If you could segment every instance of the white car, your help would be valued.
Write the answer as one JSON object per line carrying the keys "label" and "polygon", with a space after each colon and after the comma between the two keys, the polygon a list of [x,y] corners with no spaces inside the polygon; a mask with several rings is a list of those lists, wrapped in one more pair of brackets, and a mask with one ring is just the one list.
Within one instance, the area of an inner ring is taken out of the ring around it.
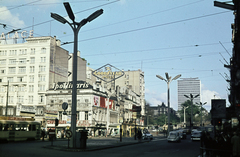
{"label": "white car", "polygon": [[172,131],[168,134],[170,135],[167,137],[168,142],[181,142],[181,138],[179,132],[177,131]]}
{"label": "white car", "polygon": [[193,141],[196,140],[200,140],[201,138],[201,131],[194,131],[191,136],[191,140]]}
{"label": "white car", "polygon": [[142,139],[145,140],[145,139],[148,140],[150,139],[151,141],[153,139],[153,135],[149,133],[143,133],[142,135]]}

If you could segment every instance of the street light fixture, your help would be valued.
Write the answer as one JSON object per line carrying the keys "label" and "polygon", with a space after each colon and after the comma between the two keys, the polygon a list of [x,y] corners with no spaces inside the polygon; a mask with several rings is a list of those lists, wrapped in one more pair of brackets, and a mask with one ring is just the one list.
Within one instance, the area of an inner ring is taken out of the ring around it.
{"label": "street light fixture", "polygon": [[191,103],[191,117],[190,130],[192,130],[193,120],[193,106],[192,108],[193,104],[193,99],[198,97],[199,96],[201,95],[199,94],[198,94],[194,96],[191,94],[189,95],[191,96],[185,95],[184,94],[185,97],[190,99]]}
{"label": "street light fixture", "polygon": [[78,33],[81,27],[85,25],[88,22],[90,22],[99,16],[103,13],[103,11],[102,9],[98,10],[92,14],[87,18],[84,19],[80,22],[75,22],[75,17],[73,13],[69,3],[67,2],[65,2],[63,3],[70,19],[74,22],[73,23],[69,23],[66,19],[59,15],[55,13],[51,13],[51,17],[60,22],[64,24],[67,23],[69,24],[72,29],[74,33],[74,42],[73,61],[73,71],[72,80],[73,84],[72,93],[72,106],[71,125],[72,136],[71,139],[71,146],[74,148],[76,148],[76,111],[77,95],[76,97],[77,91],[77,58],[78,40]]}
{"label": "street light fixture", "polygon": [[168,75],[167,71],[165,74],[166,75],[166,79],[160,76],[161,75],[156,75],[156,77],[160,79],[165,81],[166,83],[167,81],[168,91],[168,134],[170,130],[170,84],[172,80],[175,80],[179,78],[180,76],[181,78],[181,74],[180,74],[176,76],[172,79],[171,80],[172,77]]}
{"label": "street light fixture", "polygon": [[207,102],[203,103],[201,101],[199,105],[199,103],[195,103],[198,104],[200,107],[201,105],[201,121],[200,125],[202,126],[202,106],[206,104],[207,104]]}

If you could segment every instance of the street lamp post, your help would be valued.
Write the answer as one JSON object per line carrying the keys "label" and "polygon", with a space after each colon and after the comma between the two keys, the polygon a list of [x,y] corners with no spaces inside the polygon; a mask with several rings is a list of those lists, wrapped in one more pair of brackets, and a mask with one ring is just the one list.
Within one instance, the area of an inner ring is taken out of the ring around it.
{"label": "street lamp post", "polygon": [[171,75],[170,78],[167,72],[164,74],[166,75],[166,79],[165,79],[159,75],[156,75],[156,77],[160,79],[165,81],[166,83],[167,81],[168,93],[168,132],[169,134],[170,126],[170,85],[171,81],[178,79],[180,76],[181,78],[181,74],[180,74],[176,76],[172,79]]}
{"label": "street lamp post", "polygon": [[200,105],[201,109],[201,121],[200,125],[202,126],[202,106],[206,104],[207,104],[207,102],[203,103],[201,102],[199,103],[201,104],[197,103],[196,104]]}
{"label": "street lamp post", "polygon": [[73,61],[73,72],[72,79],[73,83],[72,94],[72,105],[71,124],[71,132],[72,130],[71,144],[73,148],[76,148],[76,114],[77,90],[77,58],[78,40],[78,33],[81,27],[85,25],[88,22],[90,22],[99,16],[103,13],[103,11],[102,9],[98,10],[92,14],[88,17],[84,19],[80,22],[75,22],[75,17],[73,13],[69,3],[67,2],[63,2],[64,6],[67,12],[69,17],[73,22],[74,23],[69,23],[66,19],[59,15],[55,13],[51,13],[51,17],[60,22],[64,24],[67,23],[69,24],[72,29],[74,33],[74,42]]}
{"label": "street lamp post", "polygon": [[194,96],[191,94],[189,95],[191,96],[185,95],[184,94],[185,97],[190,99],[191,103],[191,117],[190,130],[192,130],[193,122],[193,106],[192,108],[193,104],[193,99],[198,97],[200,94],[198,94]]}
{"label": "street lamp post", "polygon": [[184,126],[186,126],[186,119],[185,110],[189,107],[183,107],[184,109]]}

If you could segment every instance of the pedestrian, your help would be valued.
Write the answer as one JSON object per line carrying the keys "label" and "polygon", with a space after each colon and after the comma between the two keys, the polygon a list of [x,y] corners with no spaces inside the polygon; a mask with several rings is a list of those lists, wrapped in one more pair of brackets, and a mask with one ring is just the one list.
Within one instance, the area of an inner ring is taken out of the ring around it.
{"label": "pedestrian", "polygon": [[137,132],[139,142],[141,142],[142,136],[142,134],[141,129],[138,129],[138,134]]}
{"label": "pedestrian", "polygon": [[211,139],[210,134],[208,131],[206,134],[206,138],[204,138],[204,147],[205,145],[206,155],[207,157],[211,156],[212,152],[212,148],[213,144],[214,143],[212,137]]}
{"label": "pedestrian", "polygon": [[233,157],[239,157],[240,155],[240,139],[236,132],[235,133],[234,131],[233,136],[231,139]]}
{"label": "pedestrian", "polygon": [[44,140],[45,134],[45,130],[44,128],[41,132],[42,140],[43,142]]}

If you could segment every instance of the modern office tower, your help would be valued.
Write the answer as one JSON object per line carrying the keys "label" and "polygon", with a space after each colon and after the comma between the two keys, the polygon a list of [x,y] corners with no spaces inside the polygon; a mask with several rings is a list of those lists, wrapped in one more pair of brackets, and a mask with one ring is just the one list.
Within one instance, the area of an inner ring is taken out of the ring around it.
{"label": "modern office tower", "polygon": [[181,104],[188,100],[191,100],[183,95],[186,95],[190,97],[190,93],[191,95],[192,93],[193,97],[199,94],[200,94],[200,96],[197,97],[193,99],[193,103],[199,102],[197,103],[199,103],[201,99],[200,100],[201,95],[201,84],[200,80],[197,78],[180,78],[178,81],[178,110],[180,110],[182,109]]}

